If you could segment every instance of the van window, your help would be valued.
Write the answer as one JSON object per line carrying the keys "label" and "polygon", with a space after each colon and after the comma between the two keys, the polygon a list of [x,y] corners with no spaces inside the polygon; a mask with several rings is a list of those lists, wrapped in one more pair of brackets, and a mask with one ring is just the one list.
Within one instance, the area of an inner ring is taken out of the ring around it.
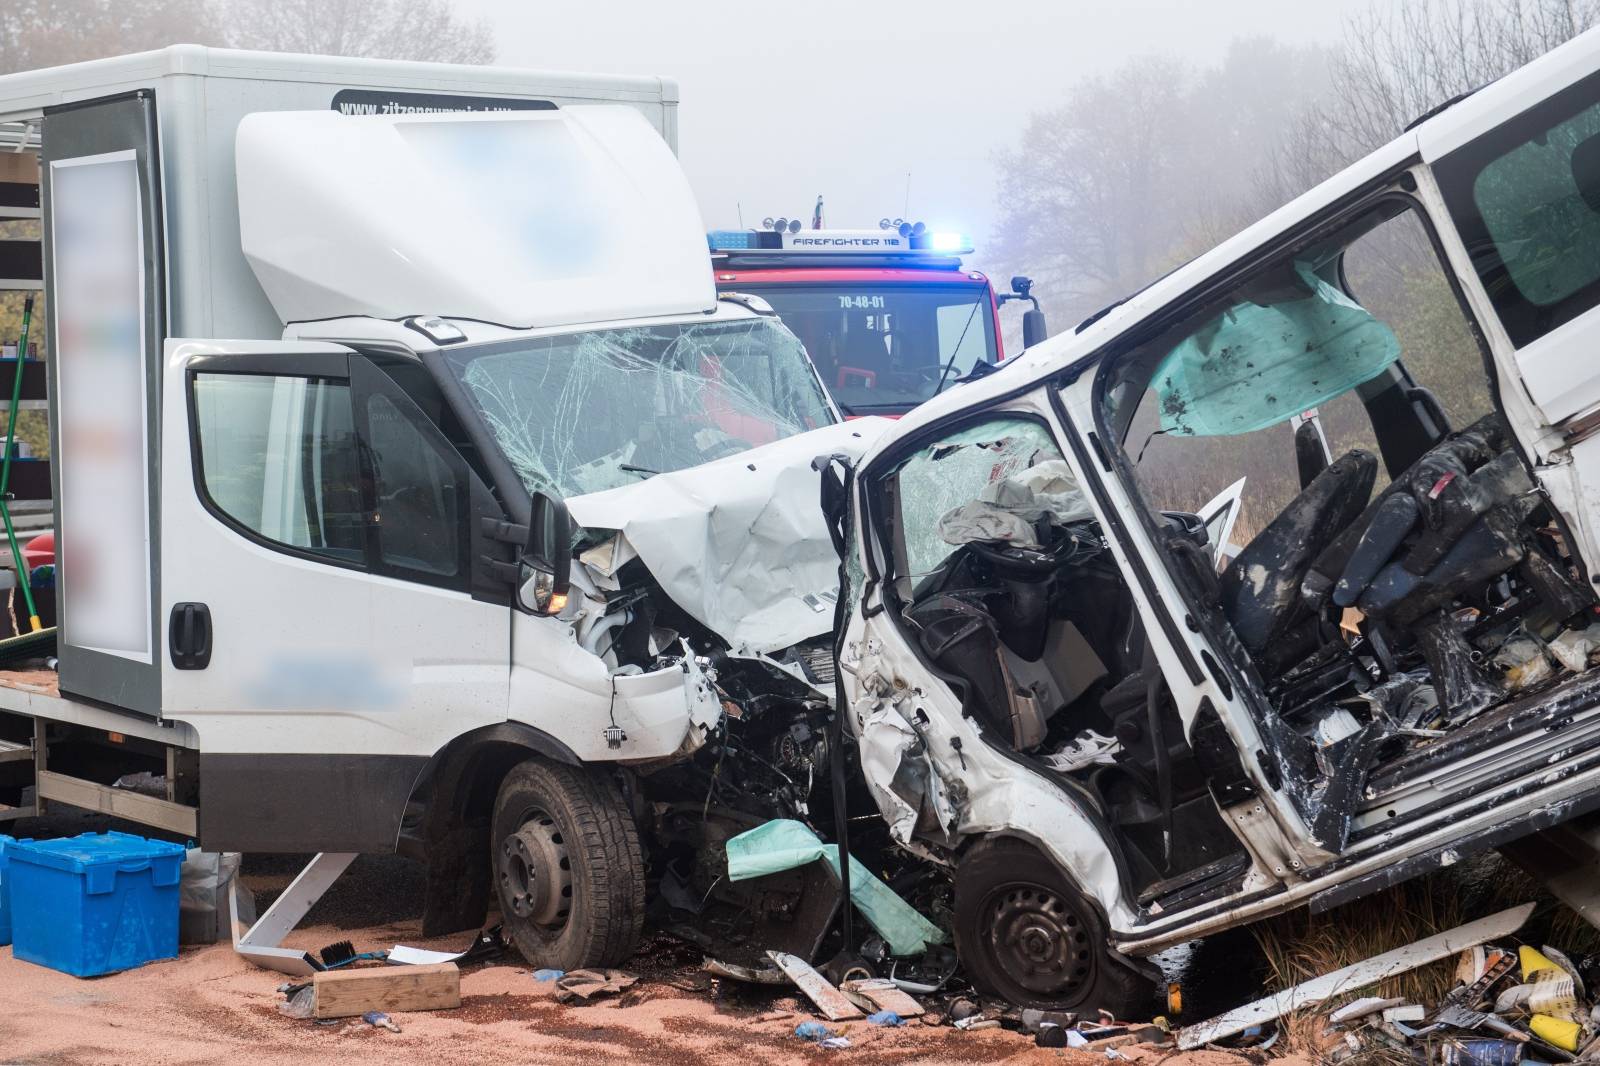
{"label": "van window", "polygon": [[376,500],[375,517],[379,557],[384,567],[452,577],[459,571],[460,486],[451,465],[386,395],[374,394],[366,402],[368,444]]}
{"label": "van window", "polygon": [[1600,80],[1593,76],[1507,122],[1440,160],[1434,169],[1453,220],[1510,339],[1519,348],[1580,315],[1600,301]]}
{"label": "van window", "polygon": [[211,505],[236,525],[260,538],[349,565],[365,564],[365,524],[358,452],[349,386],[343,382],[284,376],[196,373],[193,390],[196,444],[201,482]]}

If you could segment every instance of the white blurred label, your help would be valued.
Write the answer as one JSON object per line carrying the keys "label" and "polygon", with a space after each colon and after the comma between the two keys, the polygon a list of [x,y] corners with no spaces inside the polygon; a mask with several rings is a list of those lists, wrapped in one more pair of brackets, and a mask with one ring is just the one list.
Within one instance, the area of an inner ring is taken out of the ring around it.
{"label": "white blurred label", "polygon": [[146,419],[144,297],[141,201],[135,152],[127,151],[51,163],[52,301],[57,358],[61,528],[57,534],[65,641],[74,646],[151,663],[151,602]]}

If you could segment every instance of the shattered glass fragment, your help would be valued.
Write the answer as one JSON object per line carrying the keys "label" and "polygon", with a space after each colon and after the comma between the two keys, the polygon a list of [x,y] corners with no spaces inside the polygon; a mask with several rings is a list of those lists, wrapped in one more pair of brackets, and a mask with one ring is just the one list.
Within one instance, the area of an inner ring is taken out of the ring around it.
{"label": "shattered glass fragment", "polygon": [[529,491],[571,497],[635,483],[641,479],[706,463],[837,421],[798,340],[774,319],[760,318],[572,333],[507,344],[448,349],[445,360],[482,416],[501,451]]}

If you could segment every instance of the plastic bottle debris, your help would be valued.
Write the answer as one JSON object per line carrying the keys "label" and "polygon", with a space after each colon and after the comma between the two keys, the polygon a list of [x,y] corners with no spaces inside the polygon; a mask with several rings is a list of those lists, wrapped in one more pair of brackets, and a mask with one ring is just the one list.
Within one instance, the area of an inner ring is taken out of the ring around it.
{"label": "plastic bottle debris", "polygon": [[1438,1061],[1441,1066],[1517,1066],[1522,1060],[1524,1045],[1513,1041],[1484,1040],[1448,1041],[1440,1043]]}
{"label": "plastic bottle debris", "polygon": [[794,1031],[794,1035],[805,1041],[816,1042],[834,1034],[823,1023],[809,1020],[797,1025]]}
{"label": "plastic bottle debris", "polygon": [[315,993],[312,985],[306,984],[290,992],[287,1000],[276,1005],[279,1012],[290,1018],[309,1019],[312,1015],[315,999]]}
{"label": "plastic bottle debris", "polygon": [[1577,1050],[1582,1034],[1582,1027],[1573,1021],[1544,1014],[1535,1014],[1529,1021],[1529,1028],[1533,1034],[1548,1044],[1566,1051],[1573,1052]]}
{"label": "plastic bottle debris", "polygon": [[363,1021],[374,1028],[382,1028],[395,1033],[400,1033],[401,1029],[388,1014],[377,1011],[369,1011],[362,1015]]}
{"label": "plastic bottle debris", "polygon": [[552,981],[557,980],[565,975],[565,971],[556,969],[540,969],[533,972],[532,977],[537,981]]}

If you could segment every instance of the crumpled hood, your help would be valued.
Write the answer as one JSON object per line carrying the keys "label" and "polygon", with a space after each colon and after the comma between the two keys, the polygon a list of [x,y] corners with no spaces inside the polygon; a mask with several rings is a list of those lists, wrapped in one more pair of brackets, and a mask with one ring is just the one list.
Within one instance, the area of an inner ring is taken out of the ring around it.
{"label": "crumpled hood", "polygon": [[782,649],[831,631],[838,588],[838,559],[820,509],[820,480],[810,463],[819,455],[841,454],[857,459],[892,422],[883,418],[866,418],[819,429],[686,470],[656,475],[638,483],[566,500],[572,519],[584,528],[617,530],[674,602],[738,650],[761,653]]}

